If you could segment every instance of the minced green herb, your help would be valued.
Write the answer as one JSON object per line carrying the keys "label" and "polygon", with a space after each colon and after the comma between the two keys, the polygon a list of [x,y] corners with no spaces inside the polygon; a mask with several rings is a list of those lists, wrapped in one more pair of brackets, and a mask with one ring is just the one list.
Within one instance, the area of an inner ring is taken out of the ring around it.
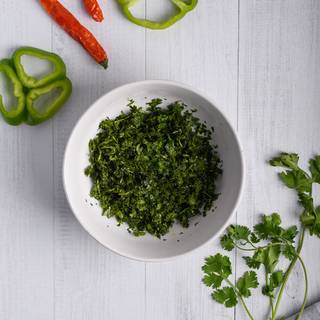
{"label": "minced green herb", "polygon": [[98,200],[105,216],[110,217],[115,217],[120,224],[127,223],[129,232],[137,236],[143,235],[147,232],[158,237],[165,235],[176,220],[184,227],[188,227],[190,218],[197,215],[205,215],[207,211],[211,209],[218,196],[216,189],[216,181],[221,172],[221,162],[216,149],[212,142],[212,132],[198,118],[193,115],[196,110],[188,111],[184,103],[178,101],[170,104],[164,108],[160,107],[162,99],[155,99],[148,103],[146,109],[139,107],[131,100],[129,104],[130,109],[129,113],[122,113],[114,119],[107,118],[100,123],[97,136],[89,142],[89,159],[90,163],[85,172],[91,179],[93,183],[90,195]]}

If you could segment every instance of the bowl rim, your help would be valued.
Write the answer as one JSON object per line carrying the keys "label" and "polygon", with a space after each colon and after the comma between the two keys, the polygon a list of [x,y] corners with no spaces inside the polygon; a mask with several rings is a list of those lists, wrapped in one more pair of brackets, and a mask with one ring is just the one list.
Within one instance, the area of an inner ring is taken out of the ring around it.
{"label": "bowl rim", "polygon": [[[69,136],[64,153],[62,167],[62,178],[64,191],[70,208],[76,219],[82,227],[96,242],[112,252],[122,257],[141,262],[162,262],[175,260],[179,257],[190,255],[193,252],[203,247],[218,237],[230,222],[231,219],[235,213],[242,197],[245,183],[245,160],[241,142],[236,131],[227,116],[218,108],[216,103],[204,93],[202,91],[191,86],[180,82],[169,80],[160,80],[155,79],[151,80],[146,80],[131,82],[115,88],[107,92],[93,102],[80,117],[75,124]],[[236,199],[227,219],[217,232],[197,247],[190,249],[178,254],[166,257],[158,258],[149,258],[141,256],[132,255],[128,253],[125,253],[105,244],[94,236],[79,219],[72,205],[71,201],[67,192],[65,170],[66,172],[67,154],[69,149],[76,129],[82,120],[92,108],[107,96],[132,87],[144,85],[148,85],[149,84],[155,84],[179,87],[199,96],[208,102],[221,116],[229,127],[235,139],[239,151],[241,172],[240,173],[240,187]]]}

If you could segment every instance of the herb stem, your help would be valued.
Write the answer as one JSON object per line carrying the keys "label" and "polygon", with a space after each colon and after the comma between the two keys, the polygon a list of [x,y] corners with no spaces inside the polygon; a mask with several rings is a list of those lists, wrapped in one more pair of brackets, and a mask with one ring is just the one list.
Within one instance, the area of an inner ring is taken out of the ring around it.
{"label": "herb stem", "polygon": [[257,247],[256,246],[253,248],[245,248],[241,247],[235,243],[235,247],[239,249],[239,250],[246,251],[255,251],[259,249],[265,249],[269,247],[280,245],[282,245],[285,243],[279,242],[275,243],[271,243],[265,246]]}
{"label": "herb stem", "polygon": [[296,320],[300,320],[302,315],[304,311],[305,306],[307,301],[308,291],[308,279],[306,267],[301,257],[299,256],[298,255],[299,262],[300,262],[303,269],[305,281],[305,289],[303,302],[301,306],[300,310],[296,319]]}
{"label": "herb stem", "polygon": [[251,248],[245,248],[241,247],[235,243],[235,247],[240,250],[245,251],[254,251],[257,249]]}
{"label": "herb stem", "polygon": [[257,248],[250,240],[248,241],[251,246],[256,250]]}
{"label": "herb stem", "polygon": [[[269,302],[271,310],[272,320],[274,316],[274,309],[273,300],[271,296],[269,296]],[[266,286],[268,286],[269,282],[268,277],[268,273],[266,269],[265,271],[265,278]]]}
{"label": "herb stem", "polygon": [[291,262],[285,274],[284,280],[281,286],[275,306],[274,311],[274,313],[272,319],[273,320],[275,320],[276,316],[280,303],[283,293],[285,287],[292,270],[296,263],[298,259],[303,245],[305,233],[305,227],[303,227],[301,232],[301,236],[299,242],[296,253],[296,255]]}
{"label": "herb stem", "polygon": [[249,320],[254,320],[254,319],[247,306],[240,293],[236,287],[229,279],[226,279],[226,282],[233,288],[237,295],[248,316],[251,319]]}

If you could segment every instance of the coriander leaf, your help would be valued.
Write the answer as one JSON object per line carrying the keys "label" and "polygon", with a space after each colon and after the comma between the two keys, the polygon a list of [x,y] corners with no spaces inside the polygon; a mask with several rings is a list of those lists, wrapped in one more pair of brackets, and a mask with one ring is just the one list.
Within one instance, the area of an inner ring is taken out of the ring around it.
{"label": "coriander leaf", "polygon": [[220,242],[221,245],[224,250],[229,251],[233,250],[235,246],[233,240],[231,238],[228,234],[226,234],[221,237]]}
{"label": "coriander leaf", "polygon": [[311,235],[315,235],[319,237],[320,237],[320,207],[317,207],[314,213],[314,217],[315,217],[313,225],[310,229],[310,233]]}
{"label": "coriander leaf", "polygon": [[317,207],[315,211],[315,222],[313,227],[313,231],[316,236],[320,237],[320,207]]}
{"label": "coriander leaf", "polygon": [[242,258],[244,259],[246,263],[249,268],[258,269],[261,265],[261,261],[257,260],[253,255],[253,257],[245,256]]}
{"label": "coriander leaf", "polygon": [[268,281],[268,285],[264,286],[262,290],[262,293],[267,296],[274,298],[275,297],[274,290],[279,287],[282,283],[284,278],[284,273],[281,271],[277,271],[270,274]]}
{"label": "coriander leaf", "polygon": [[241,240],[248,241],[248,239],[251,233],[250,229],[248,227],[240,225],[231,225],[227,230],[229,235],[234,239],[237,240]]}
{"label": "coriander leaf", "polygon": [[212,293],[212,298],[219,303],[225,305],[225,307],[230,308],[235,306],[238,302],[236,294],[233,288],[231,287],[224,287],[224,288],[216,290]]}
{"label": "coriander leaf", "polygon": [[309,161],[310,169],[310,170],[312,177],[313,181],[317,183],[320,183],[320,155],[318,155]]}
{"label": "coriander leaf", "polygon": [[253,288],[257,288],[258,284],[257,276],[256,272],[252,271],[248,271],[244,273],[242,277],[239,278],[236,284],[236,286],[242,296],[247,297],[248,297],[252,294],[251,293],[249,289]]}
{"label": "coriander leaf", "polygon": [[306,173],[301,170],[297,170],[293,171],[287,171],[279,173],[279,175],[283,183],[289,188],[294,189],[298,192],[309,192],[311,191],[312,181],[306,174]]}
{"label": "coriander leaf", "polygon": [[264,215],[262,218],[262,223],[260,223],[254,226],[254,229],[258,236],[263,239],[267,239],[270,237],[276,237],[280,235],[282,231],[282,228],[280,227],[281,221],[279,214],[275,213],[271,214],[273,215]]}
{"label": "coriander leaf", "polygon": [[205,274],[203,281],[207,286],[211,286],[215,288],[219,288],[220,287],[223,280],[228,278],[231,274],[232,272],[231,267],[231,263],[229,257],[220,255],[219,253],[214,256],[210,256],[205,259],[205,264],[202,268]]}
{"label": "coriander leaf", "polygon": [[230,251],[236,246],[236,242],[238,241],[249,242],[249,238],[253,237],[252,236],[252,233],[248,227],[239,225],[230,225],[227,229],[227,233],[223,236],[222,237],[220,241],[221,245],[225,250]]}
{"label": "coriander leaf", "polygon": [[276,157],[269,161],[272,166],[278,167],[282,167],[289,168],[294,170],[298,169],[298,165],[299,157],[297,154],[293,153],[292,154],[286,153],[281,153],[279,157]]}
{"label": "coriander leaf", "polygon": [[270,276],[270,286],[274,288],[275,288],[279,287],[282,283],[284,278],[284,274],[283,271],[275,271],[277,272],[273,272]]}
{"label": "coriander leaf", "polygon": [[304,193],[300,193],[298,194],[299,200],[299,202],[305,210],[305,211],[310,212],[310,213],[314,211],[314,209],[313,198],[308,194]]}
{"label": "coriander leaf", "polygon": [[266,269],[267,273],[272,273],[274,270],[279,260],[280,252],[281,252],[280,247],[279,245],[273,245],[275,246],[270,246],[265,249],[262,250],[262,262]]}
{"label": "coriander leaf", "polygon": [[254,233],[251,233],[250,237],[249,238],[250,241],[255,244],[259,242],[260,240],[258,236]]}
{"label": "coriander leaf", "polygon": [[262,287],[262,293],[263,295],[273,297],[272,291],[268,285],[266,285]]}
{"label": "coriander leaf", "polygon": [[[313,182],[309,175],[298,166],[299,156],[296,154],[281,153],[279,157],[273,158],[270,162],[271,165],[274,166],[287,168],[288,170],[280,173],[279,175],[284,184],[288,187],[294,189],[298,192],[305,192],[309,193],[311,190],[312,182]],[[311,162],[311,164],[316,173],[316,168],[315,164],[318,163]]]}
{"label": "coriander leaf", "polygon": [[265,249],[262,249],[260,248],[255,251],[253,256],[252,257],[253,261],[255,261],[255,264],[263,264],[265,259],[265,253]]}
{"label": "coriander leaf", "polygon": [[283,232],[281,234],[281,238],[282,238],[292,243],[292,241],[293,243],[295,238],[298,233],[298,231],[297,226],[292,226],[287,229],[283,230]]}
{"label": "coriander leaf", "polygon": [[203,282],[206,286],[216,288],[220,287],[223,280],[223,278],[213,273],[212,274],[208,275],[210,274],[205,275],[202,280],[203,280]]}
{"label": "coriander leaf", "polygon": [[293,245],[287,244],[282,247],[282,253],[285,257],[291,261],[296,255],[295,247]]}
{"label": "coriander leaf", "polygon": [[301,221],[304,226],[309,229],[310,235],[315,235],[320,238],[320,207],[317,207],[312,213],[305,211],[301,216]]}

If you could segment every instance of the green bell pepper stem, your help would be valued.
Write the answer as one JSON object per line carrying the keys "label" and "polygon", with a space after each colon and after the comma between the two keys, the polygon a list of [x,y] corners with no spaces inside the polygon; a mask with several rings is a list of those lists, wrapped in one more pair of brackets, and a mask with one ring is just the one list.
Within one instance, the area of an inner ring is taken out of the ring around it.
{"label": "green bell pepper stem", "polygon": [[199,0],[189,0],[189,4],[183,0],[170,0],[178,9],[178,14],[174,15],[167,20],[160,22],[137,18],[131,13],[130,8],[140,0],[118,0],[124,14],[130,21],[140,26],[151,29],[165,29],[171,26],[181,19],[189,12],[195,8]]}
{"label": "green bell pepper stem", "polygon": [[[41,123],[49,119],[55,115],[65,103],[71,95],[72,91],[72,82],[67,78],[62,80],[58,80],[46,86],[40,88],[36,88],[29,91],[26,98],[26,105],[28,113],[26,120],[26,123],[30,125],[36,125]],[[38,111],[35,105],[35,101],[40,97],[54,91],[55,90],[59,90],[61,91],[58,97],[55,98],[52,102],[45,106],[45,111]]]}
{"label": "green bell pepper stem", "polygon": [[[58,55],[42,50],[36,48],[28,47],[22,47],[15,51],[13,55],[12,60],[18,76],[24,87],[31,89],[32,88],[36,88],[44,86],[56,80],[65,78],[66,74],[66,67],[62,59]],[[21,59],[22,55],[26,55],[49,61],[53,64],[54,68],[52,72],[38,79],[37,78],[27,74],[22,64]]]}
{"label": "green bell pepper stem", "polygon": [[10,65],[10,60],[5,60],[0,61],[0,73],[3,73],[11,82],[13,86],[13,94],[17,99],[17,106],[10,106],[5,107],[2,96],[0,94],[0,112],[7,123],[11,125],[18,125],[24,120],[25,110],[25,98],[24,91],[23,87],[16,74],[14,70]]}

